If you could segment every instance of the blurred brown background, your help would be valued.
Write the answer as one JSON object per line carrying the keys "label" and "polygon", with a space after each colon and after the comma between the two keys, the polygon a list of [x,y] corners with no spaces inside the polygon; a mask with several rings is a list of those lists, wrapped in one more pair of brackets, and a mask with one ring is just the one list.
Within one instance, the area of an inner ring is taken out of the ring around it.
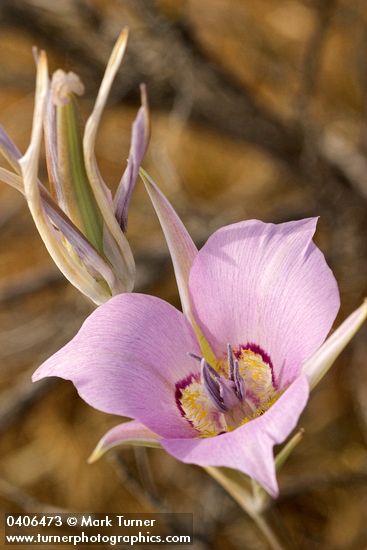
{"label": "blurred brown background", "polygon": [[[277,222],[315,215],[321,216],[316,239],[335,273],[341,289],[342,307],[338,322],[359,305],[367,290],[367,6],[365,0],[151,0],[0,0],[0,121],[23,152],[28,144],[33,105],[34,67],[31,50],[34,44],[47,50],[52,71],[59,67],[79,73],[87,88],[81,107],[87,117],[113,43],[123,25],[129,25],[131,32],[126,57],[112,92],[99,134],[98,149],[101,171],[112,188],[116,186],[128,154],[130,126],[139,104],[138,83],[146,81],[152,112],[152,141],[144,165],[174,204],[198,245],[220,225],[248,218]],[[182,465],[162,452],[127,449],[111,453],[92,467],[85,462],[99,437],[119,420],[93,410],[78,398],[71,384],[60,381],[32,384],[29,377],[37,365],[71,337],[93,307],[59,275],[35,229],[22,196],[0,184],[0,508],[1,512],[61,509],[86,512],[187,511],[195,513],[196,548],[263,549],[268,547],[250,520],[199,467]],[[270,519],[296,549],[362,549],[367,547],[367,348],[364,328],[316,390],[301,421],[306,436],[279,476],[282,495],[269,512]],[[157,221],[142,186],[138,182],[131,210],[128,235],[138,264],[137,290],[159,295],[177,305],[177,294],[167,250]]]}

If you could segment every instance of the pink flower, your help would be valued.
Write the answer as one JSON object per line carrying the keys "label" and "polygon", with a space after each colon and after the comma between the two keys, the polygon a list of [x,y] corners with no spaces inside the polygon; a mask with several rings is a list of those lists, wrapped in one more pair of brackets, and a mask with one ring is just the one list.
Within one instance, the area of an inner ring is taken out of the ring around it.
{"label": "pink flower", "polygon": [[159,446],[181,461],[200,465],[234,468],[252,477],[275,497],[278,492],[272,446],[282,443],[293,430],[307,401],[314,378],[312,356],[316,356],[318,374],[338,354],[366,315],[366,306],[346,328],[341,327],[331,346],[321,347],[332,325],[339,308],[339,295],[336,281],[322,254],[312,241],[317,219],[308,219],[275,225],[252,220],[224,227],[215,232],[199,252],[170,205],[151,181],[146,179],[145,183],[162,224],[173,260],[184,314],[159,298],[141,294],[125,294],[117,296],[98,308],[86,321],[75,338],[40,367],[34,375],[34,380],[49,376],[58,376],[72,381],[83,399],[92,406],[105,412],[129,417],[134,420],[118,425],[106,434],[95,451],[95,457],[120,442]]}

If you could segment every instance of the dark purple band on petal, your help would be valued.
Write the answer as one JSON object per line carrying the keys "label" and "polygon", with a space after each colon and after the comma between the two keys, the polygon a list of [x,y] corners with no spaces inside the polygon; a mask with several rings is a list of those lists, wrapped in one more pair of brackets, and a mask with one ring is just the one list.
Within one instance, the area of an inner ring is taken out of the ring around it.
{"label": "dark purple band on petal", "polygon": [[276,391],[278,389],[278,385],[275,379],[273,363],[269,355],[258,345],[254,343],[248,343],[245,345],[240,345],[239,348],[234,351],[234,355],[238,360],[240,358],[242,350],[249,350],[261,356],[262,360],[269,365],[271,371],[272,381],[273,386]]}
{"label": "dark purple band on petal", "polygon": [[192,424],[190,420],[186,418],[185,412],[182,407],[181,402],[182,393],[185,388],[195,381],[199,381],[200,379],[200,374],[196,373],[193,373],[176,383],[175,388],[175,400],[178,408],[182,416],[186,419]]}

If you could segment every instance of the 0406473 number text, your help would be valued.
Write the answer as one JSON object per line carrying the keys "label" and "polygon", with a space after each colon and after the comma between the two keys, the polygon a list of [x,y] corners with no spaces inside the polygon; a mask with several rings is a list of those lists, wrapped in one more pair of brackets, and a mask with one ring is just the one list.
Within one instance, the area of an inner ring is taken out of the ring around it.
{"label": "0406473 number text", "polygon": [[44,526],[50,526],[52,525],[58,527],[62,526],[63,524],[61,516],[55,515],[56,516],[38,515],[31,516],[27,515],[16,515],[6,514],[6,525],[10,527],[16,526],[21,527],[26,527],[33,526],[31,527]]}

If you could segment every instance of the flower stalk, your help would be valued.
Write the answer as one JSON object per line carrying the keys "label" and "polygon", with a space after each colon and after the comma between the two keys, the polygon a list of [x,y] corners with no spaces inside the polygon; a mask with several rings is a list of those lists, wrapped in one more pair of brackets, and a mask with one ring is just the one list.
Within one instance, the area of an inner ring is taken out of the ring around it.
{"label": "flower stalk", "polygon": [[207,472],[237,503],[248,515],[255,523],[272,550],[284,550],[284,548],[276,534],[264,517],[263,510],[258,508],[256,497],[241,484],[232,480],[230,477],[225,475],[221,469],[210,467],[204,468]]}

